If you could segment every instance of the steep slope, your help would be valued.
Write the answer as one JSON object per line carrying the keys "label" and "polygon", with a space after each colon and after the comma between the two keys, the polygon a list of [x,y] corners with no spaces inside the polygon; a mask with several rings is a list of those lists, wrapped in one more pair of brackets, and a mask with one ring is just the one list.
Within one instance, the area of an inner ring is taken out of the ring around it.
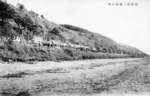
{"label": "steep slope", "polygon": [[0,0],[0,39],[1,37],[0,44],[0,58],[7,61],[11,60],[16,61],[21,61],[48,60],[68,60],[83,59],[104,58],[111,58],[132,57],[143,57],[147,56],[146,54],[133,47],[121,45],[112,40],[111,39],[96,33],[94,33],[84,29],[70,25],[62,25],[56,24],[47,20],[43,15],[39,16],[36,12],[26,10],[24,6],[21,4],[19,4],[15,7]]}

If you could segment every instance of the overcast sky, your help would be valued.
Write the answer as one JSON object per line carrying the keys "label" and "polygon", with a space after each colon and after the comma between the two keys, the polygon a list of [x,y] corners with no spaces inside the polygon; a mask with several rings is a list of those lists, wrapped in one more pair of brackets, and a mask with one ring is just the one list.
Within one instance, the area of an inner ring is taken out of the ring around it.
{"label": "overcast sky", "polygon": [[[50,21],[61,24],[70,24],[85,28],[91,31],[102,34],[103,35],[109,37],[118,42],[121,43],[127,44],[135,47],[145,52],[150,54],[150,0],[6,0],[9,2],[15,5],[19,2],[20,3],[24,4],[25,6],[28,10],[32,10],[40,14],[42,14]],[[111,3],[120,2],[126,3],[127,1],[131,2],[135,2],[138,3],[138,6],[107,6],[110,1]]]}

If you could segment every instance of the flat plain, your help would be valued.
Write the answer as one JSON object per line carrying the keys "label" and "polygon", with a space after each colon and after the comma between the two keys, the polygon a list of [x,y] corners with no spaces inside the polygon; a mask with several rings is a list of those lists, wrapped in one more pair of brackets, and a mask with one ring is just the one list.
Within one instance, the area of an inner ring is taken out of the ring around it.
{"label": "flat plain", "polygon": [[0,95],[3,96],[121,96],[149,96],[150,86],[150,59],[148,58],[129,58],[123,59],[102,59],[86,60],[70,61],[54,62],[50,61],[40,62],[35,62],[32,64],[17,62],[6,63],[2,62],[0,64]]}

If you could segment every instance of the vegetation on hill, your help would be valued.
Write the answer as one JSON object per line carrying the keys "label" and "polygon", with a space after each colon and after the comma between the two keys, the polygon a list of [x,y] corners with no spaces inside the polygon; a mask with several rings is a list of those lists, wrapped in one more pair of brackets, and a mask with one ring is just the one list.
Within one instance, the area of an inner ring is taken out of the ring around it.
{"label": "vegetation on hill", "polygon": [[[19,4],[15,7],[0,0],[0,58],[5,61],[33,61],[38,60],[36,61],[51,60],[55,61],[60,60],[72,60],[85,59],[106,58],[115,58],[136,57],[143,57],[147,56],[146,54],[135,48],[128,46],[121,45],[112,40],[111,39],[96,33],[91,32],[85,29],[66,24],[62,25],[56,24],[47,20],[43,15],[40,15],[32,11],[27,11],[23,4]],[[35,38],[39,38],[37,42]]]}

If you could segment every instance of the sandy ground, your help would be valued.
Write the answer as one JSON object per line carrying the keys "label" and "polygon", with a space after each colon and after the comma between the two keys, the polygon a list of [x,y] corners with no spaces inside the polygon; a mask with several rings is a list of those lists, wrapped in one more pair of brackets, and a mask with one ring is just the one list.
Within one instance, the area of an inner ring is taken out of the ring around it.
{"label": "sandy ground", "polygon": [[129,58],[127,59],[100,59],[90,60],[74,61],[52,62],[49,61],[45,62],[36,62],[35,64],[15,63],[1,63],[0,66],[0,94],[3,96],[109,96],[148,96],[150,95],[149,90],[150,92],[150,59],[148,58]]}
{"label": "sandy ground", "polygon": [[[137,58],[133,58],[135,59],[130,58],[128,59],[100,59],[90,60],[86,60],[70,61],[54,62],[49,61],[43,62],[35,62],[34,64],[30,64],[18,62],[6,63],[8,62],[4,63],[0,63],[0,76],[10,73],[15,73],[21,71],[36,71],[50,69],[61,67],[62,68],[69,68],[82,66],[83,67],[92,65],[93,66],[94,64],[99,65],[105,64],[113,62],[117,63],[120,62],[125,61],[129,62],[130,61],[137,60]],[[142,59],[140,58],[138,58],[138,59]]]}

